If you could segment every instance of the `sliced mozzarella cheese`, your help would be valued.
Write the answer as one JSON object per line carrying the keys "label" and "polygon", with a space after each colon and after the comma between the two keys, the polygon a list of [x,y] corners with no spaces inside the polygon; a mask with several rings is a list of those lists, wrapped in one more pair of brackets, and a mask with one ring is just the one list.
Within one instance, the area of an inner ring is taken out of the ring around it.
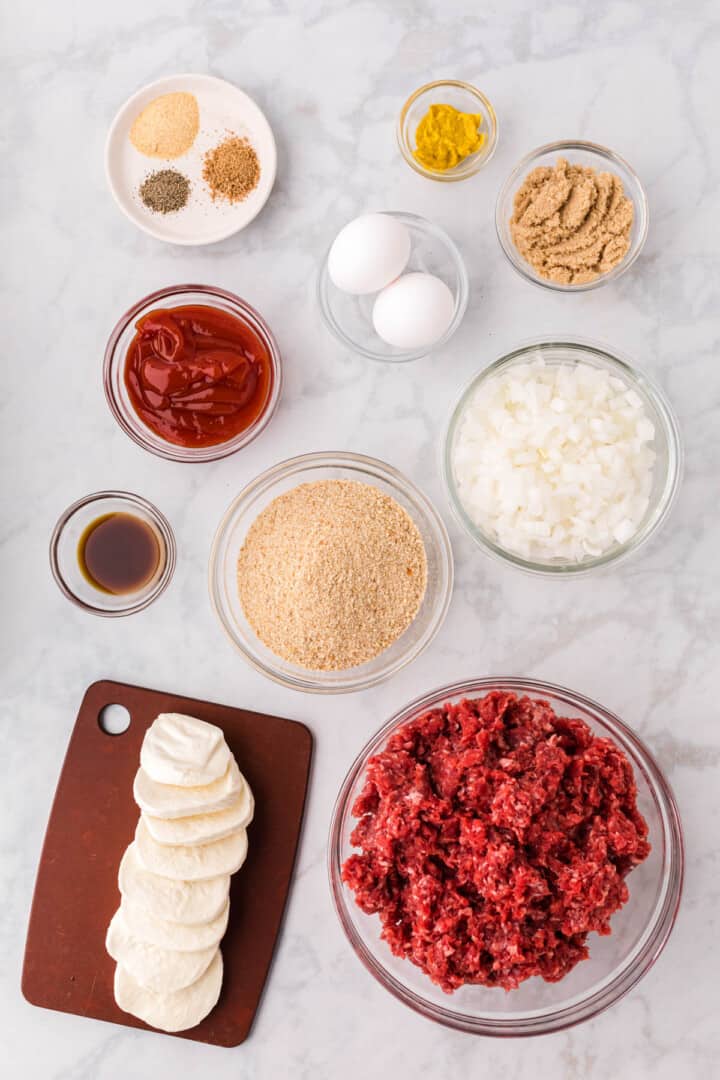
{"label": "sliced mozzarella cheese", "polygon": [[186,787],[197,787],[210,784],[219,779],[226,773],[232,756],[220,728],[190,716],[173,713],[165,713],[158,716],[145,734],[140,755],[141,766],[150,778],[157,783]]}
{"label": "sliced mozzarella cheese", "polygon": [[188,925],[211,922],[221,914],[227,902],[231,878],[226,874],[195,881],[177,880],[155,874],[145,868],[138,857],[136,844],[132,843],[123,855],[119,870],[119,888],[123,897],[127,897],[136,906],[144,908],[149,916]]}
{"label": "sliced mozzarella cheese", "polygon": [[202,924],[185,925],[169,920],[157,919],[147,913],[146,909],[123,896],[120,909],[125,923],[134,936],[141,941],[152,944],[164,949],[186,952],[191,952],[217,946],[226,931],[229,913],[229,900],[218,917],[208,923]]}
{"label": "sliced mozzarella cheese", "polygon": [[254,811],[254,800],[249,785],[245,782],[236,803],[226,809],[212,813],[195,815],[183,818],[169,819],[157,818],[143,812],[142,817],[149,833],[158,843],[171,846],[209,843],[226,837],[251,823]]}
{"label": "sliced mozzarella cheese", "polygon": [[118,909],[109,926],[106,938],[106,950],[117,963],[122,965],[141,986],[157,993],[170,993],[188,986],[199,978],[209,966],[217,950],[217,942],[200,950],[184,951],[164,948],[137,938],[128,926],[122,909]]}
{"label": "sliced mozzarella cheese", "polygon": [[219,811],[231,806],[237,799],[242,786],[243,778],[233,757],[224,776],[207,785],[195,787],[187,787],[159,783],[153,780],[141,766],[136,774],[133,790],[135,800],[142,810],[155,817],[171,819]]}
{"label": "sliced mozzarella cheese", "polygon": [[170,993],[158,993],[141,986],[121,963],[116,966],[114,982],[114,995],[119,1008],[157,1029],[168,1032],[184,1031],[196,1026],[214,1008],[220,993],[223,969],[221,953],[218,949],[213,960],[203,974],[188,986]]}
{"label": "sliced mozzarella cheese", "polygon": [[245,861],[248,847],[247,831],[242,827],[223,839],[200,845],[182,845],[170,846],[158,843],[151,835],[141,816],[136,829],[135,842],[139,858],[145,868],[153,873],[166,877],[188,881],[215,877],[221,874],[231,874],[237,871]]}

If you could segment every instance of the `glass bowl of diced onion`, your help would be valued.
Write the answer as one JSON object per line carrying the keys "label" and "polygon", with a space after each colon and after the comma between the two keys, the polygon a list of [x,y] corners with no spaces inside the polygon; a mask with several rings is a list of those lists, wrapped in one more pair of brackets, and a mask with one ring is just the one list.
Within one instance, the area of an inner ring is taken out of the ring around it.
{"label": "glass bowl of diced onion", "polygon": [[444,443],[443,471],[450,504],[459,523],[482,550],[525,571],[553,576],[577,576],[615,563],[638,551],[666,520],[678,490],[682,469],[682,451],[678,425],[669,402],[658,386],[625,357],[603,345],[581,340],[565,341],[548,339],[517,347],[482,370],[464,390],[453,411]]}

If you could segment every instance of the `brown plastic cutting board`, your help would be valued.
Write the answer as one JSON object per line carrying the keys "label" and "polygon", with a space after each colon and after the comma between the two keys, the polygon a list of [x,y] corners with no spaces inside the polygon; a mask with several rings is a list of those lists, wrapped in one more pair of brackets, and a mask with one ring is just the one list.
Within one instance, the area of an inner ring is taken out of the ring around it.
{"label": "brown plastic cutting board", "polygon": [[[300,832],[312,750],[312,735],[304,725],[292,721],[110,681],[99,681],[87,690],[70,740],[49,821],[36,882],[27,938],[22,983],[23,996],[34,1005],[140,1028],[148,1026],[118,1009],[113,996],[114,963],[103,947],[107,926],[119,902],[117,872],[122,853],[133,837],[139,812],[131,793],[144,733],[159,712],[182,712],[219,725],[255,795],[256,813],[249,831],[249,853],[245,864],[232,880],[229,928],[222,943],[224,976],[220,1002],[203,1022],[180,1037],[227,1047],[239,1045],[249,1033],[268,972],[288,892]],[[132,718],[128,730],[112,736],[100,729],[99,715],[111,702],[126,706]]]}

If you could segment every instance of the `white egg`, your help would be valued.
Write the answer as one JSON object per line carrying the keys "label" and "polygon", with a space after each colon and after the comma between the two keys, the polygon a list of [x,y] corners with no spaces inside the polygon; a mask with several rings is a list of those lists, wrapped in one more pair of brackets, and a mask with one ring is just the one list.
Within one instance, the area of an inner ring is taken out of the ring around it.
{"label": "white egg", "polygon": [[446,284],[436,276],[420,272],[413,272],[402,276],[380,292],[373,306],[373,322],[376,332],[386,343],[401,349],[415,349],[432,345],[444,336],[453,318],[455,302],[452,292]]}
{"label": "white egg", "polygon": [[350,222],[338,233],[328,255],[328,273],[335,286],[345,292],[360,295],[379,291],[400,275],[406,267],[410,254],[411,242],[409,232],[403,223],[389,214],[376,213],[363,215]]}

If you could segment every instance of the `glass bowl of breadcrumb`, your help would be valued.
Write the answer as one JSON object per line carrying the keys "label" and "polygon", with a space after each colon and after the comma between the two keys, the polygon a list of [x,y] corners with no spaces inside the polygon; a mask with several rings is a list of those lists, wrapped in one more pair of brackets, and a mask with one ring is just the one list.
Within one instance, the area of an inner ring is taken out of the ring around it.
{"label": "glass bowl of breadcrumb", "polygon": [[453,560],[449,537],[440,515],[426,496],[397,470],[379,460],[349,452],[318,452],[282,461],[257,477],[233,501],[219,524],[210,555],[209,586],[212,605],[226,636],[252,666],[281,685],[306,692],[327,693],[353,692],[378,684],[417,658],[435,637],[447,614],[453,586]]}

